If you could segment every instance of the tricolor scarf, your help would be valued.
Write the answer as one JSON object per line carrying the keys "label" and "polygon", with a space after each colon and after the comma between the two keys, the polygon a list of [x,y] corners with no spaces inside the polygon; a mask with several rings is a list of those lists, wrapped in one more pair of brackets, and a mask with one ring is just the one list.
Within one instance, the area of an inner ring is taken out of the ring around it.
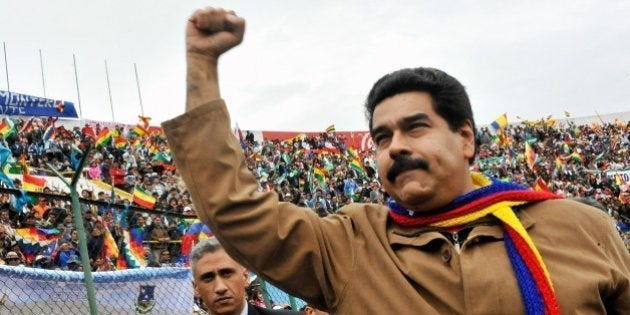
{"label": "tricolor scarf", "polygon": [[516,276],[527,314],[560,314],[556,297],[549,274],[541,256],[527,232],[512,208],[534,202],[551,199],[557,199],[562,197],[547,191],[534,191],[526,187],[514,183],[502,182],[493,178],[487,177],[479,173],[472,173],[473,184],[479,188],[459,197],[443,208],[427,212],[416,212],[405,209],[393,200],[389,200],[390,216],[393,221],[402,226],[409,227],[422,227],[426,226],[446,228],[457,228],[488,215],[493,215],[502,222],[505,230],[504,235],[505,246]]}

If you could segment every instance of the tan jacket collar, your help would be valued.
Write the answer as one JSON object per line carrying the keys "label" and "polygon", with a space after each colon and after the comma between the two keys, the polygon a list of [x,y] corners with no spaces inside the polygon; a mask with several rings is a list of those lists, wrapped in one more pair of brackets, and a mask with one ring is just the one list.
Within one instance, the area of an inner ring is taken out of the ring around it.
{"label": "tan jacket collar", "polygon": [[[411,228],[403,227],[394,223],[394,222],[388,219],[388,237],[391,244],[418,246],[424,246],[434,240],[439,239],[447,240],[443,233],[449,231],[442,228],[429,227]],[[500,221],[493,217],[487,216],[466,225],[461,229],[472,228],[471,232],[466,239],[471,240],[480,237],[489,237],[497,239],[503,239],[504,230],[500,226]],[[517,210],[516,213],[525,229],[528,230],[535,225],[535,219],[526,213],[528,211]]]}

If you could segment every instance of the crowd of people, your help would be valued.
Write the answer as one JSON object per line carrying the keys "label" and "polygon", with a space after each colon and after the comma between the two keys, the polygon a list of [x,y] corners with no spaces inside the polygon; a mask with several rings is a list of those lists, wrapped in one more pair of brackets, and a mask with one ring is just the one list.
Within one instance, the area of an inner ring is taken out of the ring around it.
{"label": "crowd of people", "polygon": [[[627,221],[630,214],[630,184],[621,177],[608,176],[606,172],[627,171],[630,166],[630,154],[628,154],[630,135],[628,123],[599,123],[577,126],[569,120],[560,127],[543,120],[535,122],[526,122],[509,126],[497,134],[489,127],[482,127],[477,138],[478,158],[472,169],[500,179],[514,181],[535,188],[539,178],[552,191],[567,198],[574,198],[595,204],[615,218],[621,232],[627,232]],[[346,146],[335,134],[322,133],[319,137],[299,139],[289,142],[278,140],[266,140],[258,142],[245,139],[243,143],[249,168],[261,180],[261,189],[273,189],[279,194],[279,199],[315,209],[322,216],[333,213],[342,205],[352,202],[386,203],[388,197],[376,178],[374,154],[369,150],[360,152]],[[525,142],[530,143],[537,158],[532,167],[528,165],[525,149]],[[323,169],[324,180],[314,179],[313,169]],[[358,156],[363,168],[358,170],[350,166]]]}
{"label": "crowd of people", "polygon": [[[567,198],[575,198],[594,205],[607,212],[630,248],[629,219],[630,183],[606,173],[630,169],[630,123],[623,122],[576,125],[569,120],[559,125],[543,119],[536,122],[525,122],[505,127],[498,132],[489,127],[481,127],[477,139],[478,158],[472,168],[500,179],[513,181],[532,187],[544,183],[548,189]],[[195,211],[188,192],[171,160],[168,144],[160,129],[139,125],[134,128],[118,126],[112,130],[112,138],[107,144],[96,147],[87,158],[88,163],[82,171],[88,179],[102,181],[130,193],[138,186],[157,200],[152,211],[123,211],[111,205],[128,205],[132,202],[118,194],[84,188],[81,193],[83,200],[102,201],[98,204],[82,203],[81,210],[84,217],[91,268],[95,271],[116,269],[116,259],[108,256],[104,243],[108,232],[119,246],[125,229],[141,229],[147,265],[153,267],[183,265],[181,241],[191,220],[181,216],[195,217]],[[377,177],[374,151],[350,147],[336,132],[324,132],[317,136],[287,139],[255,139],[253,132],[247,132],[241,141],[248,167],[260,182],[260,190],[275,191],[280,200],[310,208],[322,217],[333,214],[343,205],[355,202],[386,203],[388,198]],[[60,188],[46,186],[42,191],[48,195],[33,199],[22,209],[16,209],[15,195],[5,191],[0,197],[0,256],[7,265],[20,265],[48,269],[81,270],[78,235],[74,225],[70,203],[53,196],[63,193]],[[33,118],[16,122],[16,132],[0,135],[0,145],[10,149],[9,168],[28,169],[34,175],[52,175],[46,169],[47,164],[54,166],[58,172],[74,172],[83,151],[88,143],[94,145],[104,128],[98,124],[67,128],[59,125],[51,137],[44,135],[49,126],[55,123],[54,119]],[[14,237],[15,229],[29,227],[57,231],[55,245],[33,253]],[[526,142],[535,156],[534,161],[527,161]],[[13,185],[17,190],[22,187],[21,180],[15,178]],[[145,134],[133,131],[142,126]]]}

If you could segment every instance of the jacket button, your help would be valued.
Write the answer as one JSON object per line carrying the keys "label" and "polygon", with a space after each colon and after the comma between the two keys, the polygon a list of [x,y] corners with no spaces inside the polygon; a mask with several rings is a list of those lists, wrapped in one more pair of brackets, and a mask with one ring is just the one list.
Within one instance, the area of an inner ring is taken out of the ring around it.
{"label": "jacket button", "polygon": [[447,249],[442,252],[442,259],[444,262],[448,262],[452,259],[451,251]]}

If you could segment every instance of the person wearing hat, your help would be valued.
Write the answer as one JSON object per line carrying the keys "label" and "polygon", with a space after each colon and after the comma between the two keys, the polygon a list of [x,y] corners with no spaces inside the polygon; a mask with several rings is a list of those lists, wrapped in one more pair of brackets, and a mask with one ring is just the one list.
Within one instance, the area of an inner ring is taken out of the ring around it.
{"label": "person wearing hat", "polygon": [[35,268],[42,269],[52,269],[52,261],[50,257],[45,255],[40,254],[35,258],[34,263]]}
{"label": "person wearing hat", "polygon": [[195,211],[189,206],[185,206],[183,209],[183,214],[189,216],[193,216],[195,215]]}
{"label": "person wearing hat", "polygon": [[69,242],[65,241],[66,242],[62,242],[59,246],[58,258],[60,267],[64,270],[68,269],[68,264],[73,256],[77,256],[77,252],[76,250]]}
{"label": "person wearing hat", "polygon": [[7,264],[11,266],[18,266],[20,263],[20,258],[18,254],[14,251],[9,251],[11,252],[8,252],[4,259]]}
{"label": "person wearing hat", "polygon": [[14,240],[14,241],[11,242],[11,251],[17,254],[18,257],[20,262],[22,262],[22,263],[26,261],[26,258],[22,252],[20,248],[20,246],[18,242]]}
{"label": "person wearing hat", "polygon": [[81,263],[77,255],[70,255],[68,260],[67,263],[67,270],[72,271],[80,271]]}

